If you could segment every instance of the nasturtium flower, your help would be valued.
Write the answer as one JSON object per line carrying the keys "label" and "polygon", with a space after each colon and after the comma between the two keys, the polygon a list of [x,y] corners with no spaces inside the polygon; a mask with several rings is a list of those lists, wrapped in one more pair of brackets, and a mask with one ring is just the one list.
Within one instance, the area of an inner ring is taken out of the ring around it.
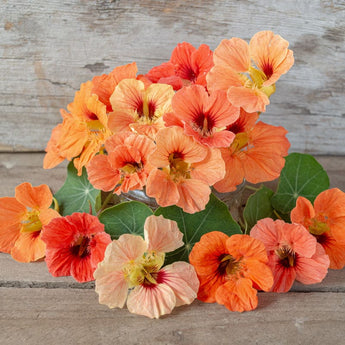
{"label": "nasturtium flower", "polygon": [[25,182],[17,186],[15,190],[15,197],[4,197],[0,198],[0,251],[11,254],[14,259],[21,262],[27,262],[36,261],[43,258],[46,252],[46,248],[45,244],[41,239],[41,231],[43,226],[49,223],[52,219],[60,216],[58,212],[50,208],[53,200],[53,197],[47,185],[42,185],[34,187],[29,183]]}
{"label": "nasturtium flower", "polygon": [[88,178],[91,184],[97,189],[105,191],[114,191],[115,194],[126,193],[131,190],[143,189],[146,184],[147,178],[150,172],[155,167],[148,162],[148,156],[155,148],[154,142],[145,136],[136,134],[132,132],[124,131],[109,138],[105,143],[105,148],[108,155],[101,154],[94,157],[90,162],[87,168]]}
{"label": "nasturtium flower", "polygon": [[92,80],[92,86],[91,93],[96,94],[101,102],[106,105],[107,112],[112,112],[113,110],[110,100],[110,98],[119,82],[124,79],[129,79],[136,78],[137,70],[137,66],[135,62],[133,63],[116,67],[115,69],[108,74],[104,74],[100,76],[95,76]]}
{"label": "nasturtium flower", "polygon": [[185,86],[196,84],[206,87],[206,74],[209,72],[213,65],[213,54],[209,47],[205,44],[200,45],[198,49],[197,49],[189,43],[185,42],[177,44],[173,51],[169,61],[153,68],[144,76],[155,83],[162,83],[172,85],[174,90],[178,90]]}
{"label": "nasturtium flower", "polygon": [[181,127],[173,126],[161,130],[157,133],[156,142],[156,149],[149,157],[149,162],[155,167],[150,173],[147,180],[146,192],[148,196],[154,197],[159,205],[165,207],[165,206],[176,205],[182,208],[185,212],[194,213],[203,210],[208,202],[211,191],[210,186],[224,177],[225,169],[219,150],[206,147],[195,141],[192,136],[187,136]]}
{"label": "nasturtium flower", "polygon": [[245,41],[239,38],[234,38],[227,40],[223,40],[214,51],[214,63],[215,65],[207,75],[207,86],[210,91],[221,90],[227,91],[228,98],[233,105],[242,107],[248,112],[253,112],[257,111],[264,112],[266,107],[269,103],[269,96],[275,92],[275,82],[292,67],[294,60],[292,51],[288,49],[289,43],[280,36],[275,34],[271,31],[262,31],[255,34],[252,38],[249,44]]}
{"label": "nasturtium flower", "polygon": [[74,165],[78,171],[78,175],[82,175],[82,168],[88,164],[92,157],[102,150],[105,140],[112,134],[107,125],[108,121],[106,110],[106,106],[99,99],[97,95],[91,93],[93,85],[91,81],[81,84],[80,90],[76,92],[74,101],[67,106],[69,112],[61,110],[63,121],[62,125],[58,125],[52,135],[46,149],[47,155],[44,161],[44,168],[48,169],[53,167],[60,161],[57,159],[52,159],[52,157],[63,157],[69,160],[74,159]]}
{"label": "nasturtium flower", "polygon": [[291,212],[291,220],[296,223],[302,224],[316,239],[322,246],[324,248],[330,259],[330,269],[342,269],[345,265],[345,193],[337,188],[333,188],[322,192],[317,196],[314,202],[314,205],[307,199],[303,197],[298,197],[295,208]]}
{"label": "nasturtium flower", "polygon": [[109,116],[109,128],[115,133],[132,130],[137,133],[146,135],[154,140],[156,134],[159,129],[164,127],[163,115],[171,110],[171,100],[174,94],[173,88],[169,85],[165,84],[157,84],[145,85],[141,80],[131,79],[125,79],[118,84],[110,99],[112,105],[113,111]]}
{"label": "nasturtium flower", "polygon": [[195,244],[189,256],[190,263],[194,266],[200,282],[200,286],[197,299],[209,303],[217,302],[232,311],[236,311],[240,312],[252,310],[256,308],[258,303],[257,289],[269,291],[273,283],[273,278],[272,273],[267,264],[268,260],[265,247],[262,242],[247,235],[242,235],[238,234],[230,236],[218,231],[212,231],[202,236],[199,242]]}
{"label": "nasturtium flower", "polygon": [[258,221],[256,225],[251,229],[250,236],[262,241],[265,245],[269,261],[268,263],[272,270],[274,277],[274,283],[271,290],[274,292],[286,292],[290,290],[295,280],[299,281],[303,284],[312,284],[321,282],[327,274],[329,265],[329,259],[322,246],[316,240],[302,225],[294,223],[292,224],[279,220],[274,221],[270,218],[266,218]]}
{"label": "nasturtium flower", "polygon": [[226,173],[223,179],[217,182],[214,186],[217,191],[223,193],[236,190],[236,186],[241,184],[245,178],[250,183],[257,183],[274,180],[279,177],[281,171],[285,163],[284,157],[287,155],[290,144],[286,137],[287,131],[282,127],[273,126],[262,122],[254,123],[258,116],[257,113],[246,113],[242,108],[240,118],[233,124],[228,127],[228,130],[236,134],[235,138],[229,147],[224,148],[220,148],[222,157],[225,163]]}
{"label": "nasturtium flower", "polygon": [[172,99],[172,104],[173,112],[165,115],[164,119],[166,126],[172,126],[176,125],[182,127],[187,135],[193,136],[199,143],[212,147],[228,147],[234,139],[235,134],[225,128],[234,122],[239,118],[240,109],[231,105],[227,98],[226,93],[222,91],[216,91],[210,97],[204,87],[197,85],[192,85],[183,88],[176,93]]}
{"label": "nasturtium flower", "polygon": [[100,262],[94,274],[96,286],[96,291],[99,295],[99,302],[111,308],[123,308],[127,300],[127,307],[130,312],[153,318],[158,318],[162,315],[171,313],[174,307],[192,303],[197,294],[199,283],[193,267],[185,262],[176,262],[162,268],[166,252],[171,252],[183,245],[182,239],[183,235],[178,228],[176,222],[161,217],[151,216],[146,219],[144,226],[144,239],[139,235],[125,234],[121,235],[118,240],[114,240],[106,249],[104,260]]}
{"label": "nasturtium flower", "polygon": [[48,225],[44,226],[42,233],[42,239],[46,245],[46,263],[49,271],[54,277],[65,276],[71,276],[79,282],[86,282],[94,280],[93,275],[98,263],[103,260],[106,247],[111,242],[111,238],[104,230],[104,225],[99,221],[97,217],[86,213],[74,213],[71,215],[57,218],[52,220]]}

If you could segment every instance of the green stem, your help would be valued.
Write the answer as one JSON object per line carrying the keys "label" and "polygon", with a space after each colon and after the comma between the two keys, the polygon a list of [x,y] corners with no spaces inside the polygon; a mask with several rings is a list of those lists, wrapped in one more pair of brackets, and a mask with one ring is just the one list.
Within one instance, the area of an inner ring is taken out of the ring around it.
{"label": "green stem", "polygon": [[273,210],[274,214],[276,215],[278,219],[282,220],[281,216],[280,216],[276,210]]}
{"label": "green stem", "polygon": [[102,205],[97,214],[97,218],[99,216],[101,212],[105,209],[108,204],[113,197],[114,196],[112,190],[107,196],[102,204]]}
{"label": "green stem", "polygon": [[252,186],[248,185],[245,185],[244,189],[245,188],[249,190],[255,191],[256,192],[260,190],[260,188],[256,188]]}

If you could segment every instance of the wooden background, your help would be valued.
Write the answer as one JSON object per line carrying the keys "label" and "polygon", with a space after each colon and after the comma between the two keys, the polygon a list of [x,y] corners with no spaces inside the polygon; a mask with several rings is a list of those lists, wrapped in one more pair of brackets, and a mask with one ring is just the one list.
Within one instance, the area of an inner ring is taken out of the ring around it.
{"label": "wooden background", "polygon": [[277,82],[277,91],[271,98],[271,103],[262,119],[271,124],[284,126],[289,132],[289,138],[292,144],[291,151],[307,152],[314,154],[345,154],[344,136],[345,122],[344,98],[345,94],[345,2],[341,0],[269,0],[246,0],[234,1],[214,0],[177,1],[165,0],[152,1],[106,0],[91,1],[75,0],[0,0],[0,23],[0,152],[25,151],[40,151],[44,149],[52,128],[60,121],[59,109],[65,107],[72,99],[81,82],[91,79],[95,75],[109,72],[116,66],[134,61],[138,63],[140,73],[145,73],[152,67],[170,58],[171,52],[178,42],[187,41],[196,46],[206,42],[214,50],[222,39],[236,36],[247,40],[258,31],[270,29],[279,34],[289,41],[295,55],[295,64],[291,71]]}

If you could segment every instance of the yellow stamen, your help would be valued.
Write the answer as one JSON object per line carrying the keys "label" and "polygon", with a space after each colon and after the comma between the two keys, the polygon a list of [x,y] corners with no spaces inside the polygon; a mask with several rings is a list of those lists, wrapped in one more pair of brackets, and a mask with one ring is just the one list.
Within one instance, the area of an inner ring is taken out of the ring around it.
{"label": "yellow stamen", "polygon": [[26,215],[25,219],[21,221],[22,225],[20,232],[25,233],[29,233],[39,231],[42,229],[42,224],[39,218],[39,211],[37,210],[30,210]]}
{"label": "yellow stamen", "polygon": [[325,223],[317,220],[318,219],[313,218],[312,220],[312,224],[309,227],[309,232],[314,235],[318,236],[323,234],[325,232],[329,230],[329,226]]}

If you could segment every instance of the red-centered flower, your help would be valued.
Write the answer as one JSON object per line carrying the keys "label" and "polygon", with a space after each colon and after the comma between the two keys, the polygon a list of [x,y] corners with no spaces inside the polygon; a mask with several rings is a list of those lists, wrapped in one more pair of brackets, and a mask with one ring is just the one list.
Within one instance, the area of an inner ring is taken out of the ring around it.
{"label": "red-centered flower", "polygon": [[200,283],[198,295],[198,299],[210,303],[216,302],[226,306],[229,310],[241,312],[251,310],[256,308],[258,303],[257,293],[257,289],[268,291],[271,287],[273,283],[273,278],[272,273],[267,264],[267,256],[265,246],[261,241],[254,239],[247,235],[233,235],[230,237],[222,232],[214,231],[202,236],[200,242],[195,244],[189,256],[189,260],[196,270]]}
{"label": "red-centered flower", "polygon": [[219,150],[208,148],[198,143],[190,136],[185,135],[182,128],[174,126],[162,129],[157,133],[156,142],[156,149],[149,157],[149,162],[156,168],[151,171],[147,181],[146,192],[148,196],[154,197],[159,205],[165,207],[165,206],[176,205],[182,208],[185,212],[194,213],[203,210],[208,202],[211,191],[210,187],[217,181],[223,178],[225,172],[224,167],[224,163],[221,157]]}
{"label": "red-centered flower", "polygon": [[173,51],[169,62],[164,63],[151,69],[145,76],[154,83],[162,83],[172,85],[175,91],[185,86],[192,84],[197,84],[206,87],[206,76],[212,67],[213,65],[213,53],[207,45],[203,44],[197,49],[189,43],[183,42],[184,43],[179,43]]}
{"label": "red-centered flower", "polygon": [[225,92],[220,91],[216,92],[209,96],[205,88],[199,85],[191,85],[191,86],[183,88],[176,93],[172,99],[172,103],[173,113],[165,114],[164,119],[166,126],[172,126],[176,125],[184,128],[186,134],[194,137],[200,143],[212,147],[228,147],[234,139],[235,134],[225,128],[235,122],[238,118],[240,109],[232,106],[227,99]]}
{"label": "red-centered flower", "polygon": [[34,187],[29,183],[25,182],[17,186],[15,190],[15,197],[6,197],[0,198],[0,251],[10,253],[15,260],[22,262],[29,262],[38,260],[44,258],[46,248],[44,243],[41,239],[41,234],[42,226],[47,224],[54,218],[60,216],[58,212],[49,208],[52,203],[53,196],[47,185],[42,185]]}
{"label": "red-centered flower", "polygon": [[[223,40],[215,50],[214,55],[214,61],[215,65],[207,75],[207,86],[210,91],[221,90],[227,91],[228,98],[233,105],[242,107],[248,112],[265,111],[265,106],[269,104],[269,96],[275,92],[275,83],[281,75],[286,73],[292,66],[294,62],[293,53],[288,47],[289,43],[280,36],[275,34],[271,31],[261,31],[254,35],[249,44],[240,38],[233,38],[229,40]],[[256,66],[252,65],[251,59]]]}
{"label": "red-centered flower", "polygon": [[51,274],[56,277],[61,276],[71,276],[79,282],[85,282],[93,280],[93,274],[99,262],[103,260],[106,247],[111,242],[111,238],[104,230],[104,225],[100,223],[97,217],[86,213],[74,213],[71,215],[54,219],[47,225],[43,227],[42,238],[46,245],[46,259],[47,266]]}
{"label": "red-centered flower", "polygon": [[121,132],[108,139],[105,143],[105,148],[108,155],[97,155],[91,160],[87,168],[88,178],[91,184],[96,188],[105,191],[114,191],[115,194],[126,193],[131,190],[142,189],[146,184],[147,178],[150,172],[155,167],[148,162],[148,156],[155,148],[154,142],[145,136],[136,134],[131,132]]}
{"label": "red-centered flower", "polygon": [[336,188],[334,188],[322,192],[317,196],[314,202],[314,207],[308,199],[301,197],[297,198],[296,206],[291,212],[291,220],[296,223],[302,224],[316,239],[324,248],[330,259],[330,269],[342,269],[345,265],[345,193]]}
{"label": "red-centered flower", "polygon": [[229,127],[230,131],[236,134],[235,138],[229,147],[220,149],[226,168],[226,172],[225,177],[214,185],[217,191],[224,193],[234,191],[237,185],[241,184],[245,178],[250,183],[257,183],[274,180],[279,177],[281,171],[285,163],[284,157],[287,155],[290,144],[286,136],[287,131],[282,127],[277,127],[260,122],[255,125],[255,121],[258,117],[257,113],[246,113],[242,108],[239,120]]}
{"label": "red-centered flower", "polygon": [[173,88],[169,85],[163,84],[153,84],[146,86],[142,81],[134,79],[127,79],[120,82],[116,88],[110,99],[114,111],[109,116],[109,127],[114,133],[118,133],[122,131],[133,131],[139,134],[142,134],[154,139],[159,129],[164,128],[163,115],[168,112],[171,112],[171,100],[174,94]]}
{"label": "red-centered flower", "polygon": [[272,270],[274,277],[274,283],[272,287],[272,292],[286,292],[290,290],[295,280],[305,284],[312,284],[321,282],[327,274],[329,263],[329,259],[323,248],[309,232],[301,224],[290,224],[280,220],[274,221],[268,217],[259,221],[251,230],[250,236],[260,240],[265,244],[269,261],[268,263]]}

